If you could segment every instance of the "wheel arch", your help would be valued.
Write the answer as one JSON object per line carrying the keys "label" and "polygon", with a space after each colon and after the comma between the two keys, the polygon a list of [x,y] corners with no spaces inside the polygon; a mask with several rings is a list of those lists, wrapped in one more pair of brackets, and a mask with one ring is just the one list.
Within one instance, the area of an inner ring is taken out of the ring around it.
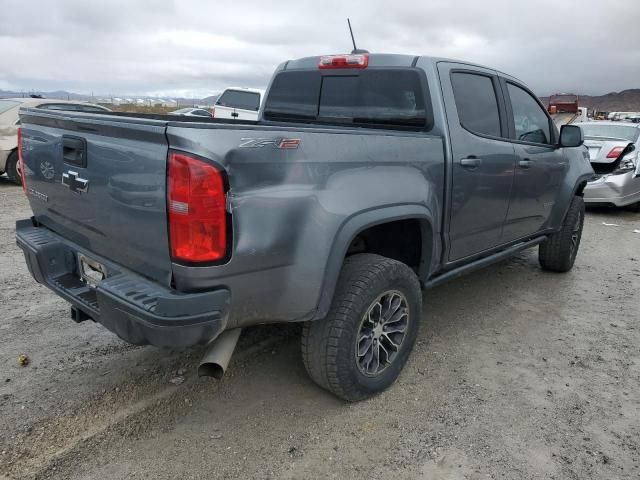
{"label": "wheel arch", "polygon": [[419,222],[421,237],[420,254],[418,275],[422,283],[433,270],[433,264],[438,255],[439,243],[433,215],[429,209],[423,205],[417,204],[406,204],[377,208],[358,213],[348,218],[340,227],[334,239],[328,258],[323,276],[323,281],[317,308],[311,320],[316,320],[324,318],[328,312],[333,298],[338,277],[350,245],[361,234],[370,228],[393,222],[404,220],[415,220]]}

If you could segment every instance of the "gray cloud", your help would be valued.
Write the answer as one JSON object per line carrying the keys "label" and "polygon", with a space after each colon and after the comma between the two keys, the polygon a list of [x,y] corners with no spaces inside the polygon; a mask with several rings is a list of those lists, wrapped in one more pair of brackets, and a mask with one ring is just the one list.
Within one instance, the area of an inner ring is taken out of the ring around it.
{"label": "gray cloud", "polygon": [[596,94],[640,86],[640,41],[637,30],[640,7],[638,0],[540,0],[528,3],[509,0],[410,1],[398,0],[392,2],[358,0],[313,2],[284,0],[279,2],[188,0],[93,1],[79,0],[36,1],[32,0],[0,0],[0,88],[53,90],[58,89],[105,94],[209,95],[230,84],[263,88],[277,64],[289,58],[347,51],[351,48],[345,18],[351,16],[359,46],[375,52],[393,52],[452,57],[489,65],[521,78],[541,95],[562,91]]}

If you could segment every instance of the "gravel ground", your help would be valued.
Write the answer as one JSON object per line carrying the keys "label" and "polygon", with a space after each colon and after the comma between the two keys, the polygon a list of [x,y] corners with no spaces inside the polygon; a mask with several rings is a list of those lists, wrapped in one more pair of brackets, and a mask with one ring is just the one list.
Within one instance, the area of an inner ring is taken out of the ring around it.
{"label": "gravel ground", "polygon": [[[507,261],[424,293],[424,319],[415,350],[399,381],[389,390],[363,403],[345,404],[315,386],[306,376],[300,357],[297,327],[272,326],[245,330],[228,375],[221,381],[197,378],[194,370],[202,348],[179,352],[127,345],[92,321],[77,325],[69,319],[69,306],[31,279],[14,240],[14,221],[30,215],[22,191],[0,177],[0,309],[0,477],[71,479],[353,478],[358,479],[623,479],[640,478],[640,232],[640,214],[619,210],[588,211],[580,254],[572,272],[563,275],[541,272],[533,249]],[[30,364],[21,367],[17,358],[27,354]]]}

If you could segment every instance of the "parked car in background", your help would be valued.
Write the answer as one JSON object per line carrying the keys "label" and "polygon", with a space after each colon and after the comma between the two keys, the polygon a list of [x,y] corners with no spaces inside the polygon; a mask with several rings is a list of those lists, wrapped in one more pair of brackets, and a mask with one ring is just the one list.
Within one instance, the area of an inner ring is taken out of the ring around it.
{"label": "parked car in background", "polygon": [[220,119],[251,120],[257,120],[259,113],[262,98],[264,95],[264,90],[239,87],[230,87],[223,92],[216,101],[214,109],[214,117]]}
{"label": "parked car in background", "polygon": [[640,207],[640,164],[639,160],[640,134],[640,124],[609,121],[575,123],[582,129],[584,137],[584,144],[588,147],[590,161],[596,175],[594,179],[587,184],[584,193],[584,200],[586,204],[595,205],[613,205],[619,207],[633,205]]}
{"label": "parked car in background", "polygon": [[195,107],[188,107],[186,108],[182,108],[168,113],[172,115],[189,116],[202,117],[211,118],[213,113],[203,108]]}
{"label": "parked car in background", "polygon": [[19,185],[21,180],[18,168],[18,159],[17,148],[18,144],[17,133],[19,122],[19,111],[20,107],[38,108],[44,110],[61,110],[90,113],[111,112],[108,108],[93,104],[75,101],[67,101],[55,99],[29,98],[9,98],[0,100],[0,175],[6,173],[9,179]]}
{"label": "parked car in background", "polygon": [[629,118],[636,116],[640,113],[638,112],[626,111],[624,112],[612,112],[608,115],[608,119],[614,121],[625,121],[629,120]]}

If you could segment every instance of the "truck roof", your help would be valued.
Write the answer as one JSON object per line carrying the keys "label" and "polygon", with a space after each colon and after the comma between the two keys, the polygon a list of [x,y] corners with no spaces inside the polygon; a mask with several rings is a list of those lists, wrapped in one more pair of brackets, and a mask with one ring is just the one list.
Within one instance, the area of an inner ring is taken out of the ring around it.
{"label": "truck roof", "polygon": [[[468,66],[482,68],[495,71],[501,75],[512,79],[522,83],[521,80],[511,75],[501,71],[495,68],[467,61],[442,57],[419,55],[384,53],[368,53],[369,61],[368,65],[374,67],[412,67],[419,59],[423,61],[425,60],[431,63],[448,62],[463,64]],[[282,64],[279,70],[306,69],[316,69],[321,55],[290,60]],[[347,55],[344,53],[337,53],[334,55]],[[335,54],[326,54],[330,56]]]}

